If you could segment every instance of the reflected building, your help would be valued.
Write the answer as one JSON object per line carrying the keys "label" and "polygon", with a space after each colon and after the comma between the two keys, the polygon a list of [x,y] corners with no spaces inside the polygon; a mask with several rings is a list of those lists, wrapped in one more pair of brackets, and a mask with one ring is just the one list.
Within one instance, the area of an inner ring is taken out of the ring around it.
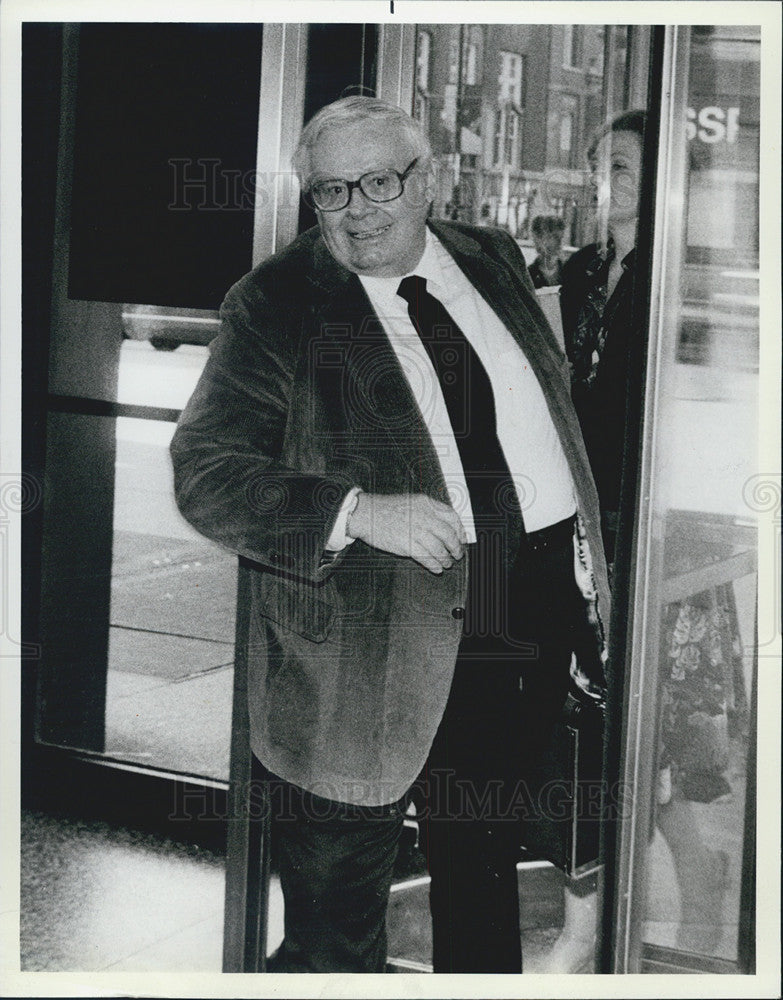
{"label": "reflected building", "polygon": [[430,135],[440,173],[434,215],[473,223],[498,225],[520,239],[528,239],[530,220],[537,214],[555,214],[566,221],[565,242],[577,246],[589,240],[590,196],[584,155],[593,131],[601,121],[605,27],[601,25],[431,25],[418,28],[414,112]]}

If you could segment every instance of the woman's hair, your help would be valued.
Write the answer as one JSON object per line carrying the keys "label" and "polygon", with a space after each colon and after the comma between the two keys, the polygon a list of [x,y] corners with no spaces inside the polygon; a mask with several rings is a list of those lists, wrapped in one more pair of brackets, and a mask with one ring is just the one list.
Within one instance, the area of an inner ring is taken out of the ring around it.
{"label": "woman's hair", "polygon": [[594,160],[598,145],[601,139],[608,134],[620,132],[632,132],[639,136],[640,141],[643,145],[647,118],[646,110],[636,109],[623,112],[614,117],[600,127],[595,133],[587,150],[587,160]]}
{"label": "woman's hair", "polygon": [[353,95],[338,100],[320,109],[309,121],[302,131],[293,158],[293,167],[303,188],[306,188],[311,171],[311,151],[321,137],[328,129],[368,121],[376,121],[392,127],[396,126],[410,141],[413,152],[422,164],[428,163],[433,156],[428,138],[419,123],[398,106],[374,97]]}

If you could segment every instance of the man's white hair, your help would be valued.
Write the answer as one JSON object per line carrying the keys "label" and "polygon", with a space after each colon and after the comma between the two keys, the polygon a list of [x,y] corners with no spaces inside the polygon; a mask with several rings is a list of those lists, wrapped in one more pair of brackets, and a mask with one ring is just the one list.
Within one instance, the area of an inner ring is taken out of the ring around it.
{"label": "man's white hair", "polygon": [[329,129],[367,121],[384,123],[391,127],[396,126],[410,142],[413,155],[419,159],[420,166],[428,164],[432,158],[432,150],[428,139],[420,124],[401,108],[384,100],[368,96],[352,95],[338,100],[320,109],[309,121],[302,131],[293,158],[293,167],[303,190],[306,190],[312,172],[311,161],[311,151],[323,134]]}

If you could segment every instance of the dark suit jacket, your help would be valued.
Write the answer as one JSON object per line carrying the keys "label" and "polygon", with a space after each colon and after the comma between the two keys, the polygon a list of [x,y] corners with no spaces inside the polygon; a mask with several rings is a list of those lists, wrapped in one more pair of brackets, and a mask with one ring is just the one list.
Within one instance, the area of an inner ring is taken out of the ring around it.
{"label": "dark suit jacket", "polygon": [[[451,611],[465,604],[467,559],[437,577],[411,560],[382,552],[357,541],[333,558],[323,550],[346,491],[355,484],[370,492],[423,493],[448,499],[432,441],[392,348],[358,278],[332,259],[317,230],[310,230],[238,282],[229,292],[222,307],[222,326],[201,379],[182,416],[172,444],[177,501],[185,517],[204,534],[253,561],[249,677],[252,750],[273,773],[327,798],[373,804],[395,801],[412,783],[424,762],[446,702],[463,626]],[[600,538],[596,496],[570,395],[567,363],[538,306],[521,252],[509,235],[495,230],[434,221],[431,228],[520,343],[543,387],[573,475],[578,497],[581,582],[599,642],[608,612],[608,592]]]}

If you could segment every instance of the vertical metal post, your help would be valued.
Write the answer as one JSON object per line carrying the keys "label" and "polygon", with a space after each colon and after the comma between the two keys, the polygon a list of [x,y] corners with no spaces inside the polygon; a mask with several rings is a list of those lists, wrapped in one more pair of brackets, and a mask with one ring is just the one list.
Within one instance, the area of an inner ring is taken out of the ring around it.
{"label": "vertical metal post", "polygon": [[257,264],[292,241],[297,234],[299,203],[299,191],[291,167],[291,160],[303,119],[307,56],[307,24],[265,24],[263,32],[257,153],[256,158],[256,198],[254,223],[253,264]]}
{"label": "vertical metal post", "polygon": [[[604,961],[604,971],[621,973],[641,971],[640,907],[645,895],[644,877],[647,867],[648,834],[654,783],[654,767],[649,748],[655,745],[658,645],[657,625],[646,609],[657,606],[656,596],[662,580],[659,508],[653,465],[660,429],[658,417],[662,388],[660,368],[667,341],[667,325],[676,306],[681,270],[681,215],[674,208],[681,203],[685,180],[684,147],[684,112],[688,75],[689,28],[668,25],[663,31],[661,65],[651,76],[658,90],[649,103],[660,107],[651,231],[640,227],[638,246],[639,258],[650,259],[648,343],[641,432],[635,531],[623,530],[622,517],[616,569],[615,594],[627,594],[613,611],[611,643],[615,675],[622,679],[623,717],[616,748],[621,756],[617,775],[627,808],[607,848],[607,889],[611,915],[603,925],[611,954]],[[649,148],[656,136],[649,136],[644,145]],[[650,114],[650,128],[655,128],[655,114]]]}
{"label": "vertical metal post", "polygon": [[223,972],[265,972],[269,882],[269,811],[264,800],[264,786],[253,782],[253,757],[250,747],[249,717],[247,692],[248,678],[247,668],[250,627],[250,572],[240,561],[238,578],[232,728],[229,781],[223,963]]}
{"label": "vertical metal post", "polygon": [[756,874],[757,852],[756,846],[757,788],[757,750],[758,728],[757,716],[758,678],[758,588],[756,598],[756,619],[754,623],[753,669],[750,698],[751,710],[748,737],[748,755],[746,767],[746,786],[743,831],[743,852],[741,872],[738,950],[738,961],[740,973],[750,975],[756,974],[756,893],[757,883]]}

